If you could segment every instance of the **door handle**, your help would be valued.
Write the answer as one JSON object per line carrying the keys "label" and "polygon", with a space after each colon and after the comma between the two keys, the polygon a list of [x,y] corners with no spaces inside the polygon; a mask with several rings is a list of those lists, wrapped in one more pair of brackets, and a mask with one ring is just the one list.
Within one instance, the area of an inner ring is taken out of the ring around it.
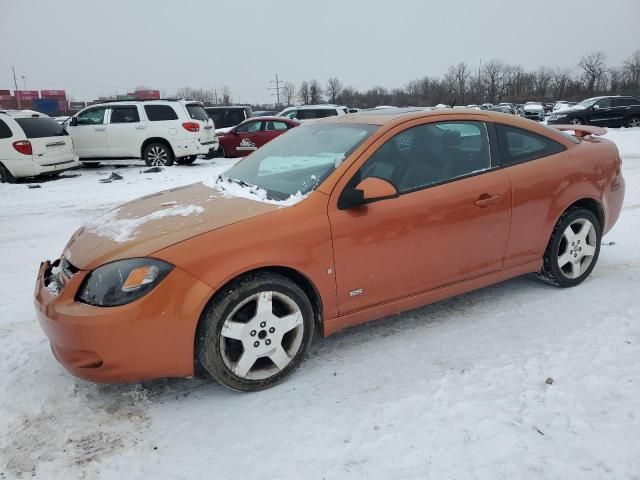
{"label": "door handle", "polygon": [[144,125],[137,125],[135,128],[135,129],[142,130],[146,129],[146,126]]}
{"label": "door handle", "polygon": [[502,196],[498,194],[495,195],[483,194],[474,202],[475,206],[482,207],[486,207],[490,205],[498,202],[502,200]]}
{"label": "door handle", "polygon": [[106,127],[102,126],[104,127],[97,127],[93,130],[98,131],[105,131],[106,129]]}

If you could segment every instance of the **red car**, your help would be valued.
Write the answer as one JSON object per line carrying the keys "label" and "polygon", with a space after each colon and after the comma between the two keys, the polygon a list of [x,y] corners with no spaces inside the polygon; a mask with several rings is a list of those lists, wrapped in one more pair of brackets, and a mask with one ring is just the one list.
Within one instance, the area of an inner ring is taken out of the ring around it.
{"label": "red car", "polygon": [[292,128],[299,126],[299,122],[287,118],[271,116],[265,116],[263,117],[255,117],[248,119],[224,133],[218,135],[219,141],[219,146],[217,152],[217,157],[243,157],[256,150],[273,139]]}

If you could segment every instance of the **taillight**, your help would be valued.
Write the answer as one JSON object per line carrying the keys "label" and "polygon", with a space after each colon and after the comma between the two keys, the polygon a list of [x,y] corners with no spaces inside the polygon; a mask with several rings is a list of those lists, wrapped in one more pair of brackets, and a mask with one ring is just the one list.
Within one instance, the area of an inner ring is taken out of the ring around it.
{"label": "taillight", "polygon": [[199,123],[195,122],[185,122],[183,123],[182,124],[183,128],[190,132],[197,132],[201,129]]}
{"label": "taillight", "polygon": [[30,142],[31,141],[25,140],[27,141],[19,141],[13,142],[13,146],[15,150],[22,154],[27,155],[32,155],[33,153],[32,146]]}

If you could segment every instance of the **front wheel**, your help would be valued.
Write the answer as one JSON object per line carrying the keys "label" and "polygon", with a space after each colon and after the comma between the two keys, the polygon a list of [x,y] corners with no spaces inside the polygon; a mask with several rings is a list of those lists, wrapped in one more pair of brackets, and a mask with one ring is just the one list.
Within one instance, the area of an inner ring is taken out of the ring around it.
{"label": "front wheel", "polygon": [[599,255],[602,231],[598,218],[589,210],[582,208],[573,208],[564,212],[556,224],[544,255],[543,268],[538,275],[543,280],[553,285],[561,287],[571,287],[579,284],[586,279],[595,266]]}
{"label": "front wheel", "polygon": [[143,153],[143,159],[148,166],[171,166],[174,162],[174,157],[172,152],[166,144],[158,142],[154,142],[146,146]]}
{"label": "front wheel", "polygon": [[298,367],[313,338],[314,328],[314,315],[310,301],[302,289],[286,277],[269,272],[263,272],[242,278],[232,284],[215,300],[206,309],[201,320],[196,341],[198,357],[202,365],[215,380],[229,388],[240,391],[255,391],[270,387],[281,381]]}
{"label": "front wheel", "polygon": [[585,124],[584,123],[581,118],[572,118],[569,123],[572,125],[577,125],[575,126],[581,125]]}

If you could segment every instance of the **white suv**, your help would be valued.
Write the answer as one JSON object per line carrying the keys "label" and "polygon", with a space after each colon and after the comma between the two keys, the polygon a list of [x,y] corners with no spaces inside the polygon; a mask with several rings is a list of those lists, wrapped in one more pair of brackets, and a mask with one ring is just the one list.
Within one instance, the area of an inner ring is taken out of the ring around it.
{"label": "white suv", "polygon": [[0,181],[12,183],[19,177],[32,177],[44,174],[54,174],[75,167],[79,165],[78,158],[74,153],[72,140],[58,122],[44,114],[28,110],[0,110]]}
{"label": "white suv", "polygon": [[66,129],[73,139],[76,153],[84,164],[97,165],[96,159],[141,158],[149,165],[158,166],[169,166],[176,162],[180,164],[191,164],[198,155],[217,150],[218,143],[213,122],[206,113],[201,103],[187,100],[154,100],[152,101],[121,101],[99,104],[87,107],[68,119],[64,124]]}
{"label": "white suv", "polygon": [[349,113],[347,107],[329,104],[324,105],[307,105],[291,107],[286,108],[279,113],[278,116],[286,117],[292,119],[300,121],[305,121],[334,116],[344,115]]}

